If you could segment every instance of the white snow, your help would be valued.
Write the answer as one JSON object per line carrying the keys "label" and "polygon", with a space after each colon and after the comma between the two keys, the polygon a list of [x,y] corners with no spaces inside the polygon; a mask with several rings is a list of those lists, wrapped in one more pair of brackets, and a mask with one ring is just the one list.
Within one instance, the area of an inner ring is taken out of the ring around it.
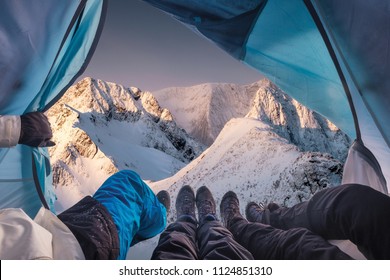
{"label": "white snow", "polygon": [[258,87],[257,83],[247,86],[243,86],[232,84],[202,84],[191,87],[171,88],[164,89],[153,93],[153,94],[162,106],[169,109],[173,115],[176,122],[190,134],[206,145],[210,145],[215,139],[226,123],[232,118],[245,116],[252,106],[252,100]]}
{"label": "white snow", "polygon": [[[164,180],[149,184],[156,193],[160,190],[165,189],[169,191],[173,203],[180,188],[185,185],[191,185],[195,190],[205,184],[212,192],[217,204],[217,215],[219,210],[219,204],[222,197],[227,191],[232,190],[236,192],[240,200],[241,213],[244,213],[244,208],[249,201],[263,202],[267,203],[272,201],[277,203],[291,206],[303,200],[310,198],[313,194],[310,189],[304,187],[304,182],[294,178],[294,172],[317,173],[301,163],[307,163],[313,159],[313,153],[301,153],[296,146],[292,145],[271,130],[269,126],[255,119],[242,118],[231,120],[222,131],[212,146],[201,155],[173,176]],[[130,250],[128,258],[136,259],[151,255],[157,241],[155,240],[138,245]],[[173,222],[177,216],[173,206],[168,216],[168,220]],[[329,159],[319,155],[314,155],[327,164]],[[337,176],[333,184],[338,184],[341,177]],[[337,165],[337,160],[329,163]],[[301,188],[293,188],[297,183]],[[283,182],[278,185],[278,180]]]}
{"label": "white snow", "polygon": [[[271,201],[288,206],[307,199],[322,188],[340,183],[342,163],[338,160],[344,158],[349,144],[347,137],[330,123],[291,99],[269,82],[265,80],[246,86],[227,84],[206,84],[188,88],[172,88],[153,93],[145,93],[134,87],[129,88],[106,82],[87,78],[75,85],[49,112],[49,118],[53,128],[56,146],[50,150],[55,173],[56,192],[58,197],[57,210],[61,211],[69,207],[84,196],[95,192],[108,176],[122,169],[132,169],[139,173],[155,192],[164,189],[169,191],[173,205],[168,217],[169,222],[175,220],[175,198],[182,185],[190,184],[195,190],[204,184],[211,189],[218,206],[223,195],[229,190],[235,191],[240,199],[242,214],[247,203],[253,201],[266,203]],[[157,237],[142,242],[131,248],[128,255],[128,259],[149,259],[158,240]],[[184,155],[193,149],[198,156],[189,163]],[[182,129],[176,127],[176,123],[198,141],[208,145],[207,149],[188,136]]]}

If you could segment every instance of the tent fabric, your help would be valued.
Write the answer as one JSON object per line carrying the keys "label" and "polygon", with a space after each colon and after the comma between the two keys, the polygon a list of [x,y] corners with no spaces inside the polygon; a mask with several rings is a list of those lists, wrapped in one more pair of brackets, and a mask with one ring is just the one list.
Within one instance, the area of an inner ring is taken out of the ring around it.
{"label": "tent fabric", "polygon": [[0,240],[1,242],[0,259],[25,259],[29,260],[38,259],[53,259],[52,244],[52,235],[46,230],[36,223],[21,210],[23,209],[2,209],[0,212]]}
{"label": "tent fabric", "polygon": [[[389,118],[390,60],[389,50],[390,1],[379,0],[374,3],[362,0],[244,0],[240,1],[220,0],[199,1],[191,0],[143,0],[170,14],[214,42],[233,56],[254,67],[294,98],[328,118],[352,138],[356,138],[360,148],[352,148],[346,167],[348,182],[360,183],[358,169],[353,166],[370,166],[373,172],[369,172],[384,193],[388,193],[386,183],[390,178],[390,125]],[[106,6],[106,0],[75,0],[53,1],[49,0],[27,1],[0,0],[0,43],[2,47],[0,54],[0,115],[18,115],[32,111],[45,111],[58,100],[68,87],[84,69],[93,52],[103,25]],[[51,169],[47,150],[19,145],[14,148],[0,148],[0,207],[21,207],[32,217],[40,207],[42,199],[52,211],[55,197],[51,181]],[[374,160],[366,161],[366,147]]]}
{"label": "tent fabric", "polygon": [[81,248],[78,242],[71,232],[58,218],[58,217],[48,210],[42,207],[33,221],[21,208],[5,209],[0,210],[0,260],[8,259],[12,260],[19,259],[31,260],[44,259],[85,259]]}
{"label": "tent fabric", "polygon": [[388,145],[390,145],[390,122],[386,121],[390,118],[390,113],[388,109],[390,105],[390,100],[387,96],[390,91],[390,82],[389,78],[390,68],[389,42],[390,17],[390,1],[376,1],[372,2],[361,0],[338,1],[336,0],[316,0],[315,3],[318,11],[322,16],[333,36],[338,48],[343,55],[344,61],[352,75],[358,91]]}
{"label": "tent fabric", "polygon": [[12,147],[17,145],[20,137],[21,127],[21,120],[20,116],[0,116],[0,147]]}
{"label": "tent fabric", "polygon": [[359,184],[370,186],[378,191],[382,192],[386,192],[386,180],[384,177],[379,164],[375,157],[370,150],[365,147],[360,141],[355,141],[351,147],[349,153],[346,164],[344,169],[343,174],[342,184],[356,183],[358,181]]}
{"label": "tent fabric", "polygon": [[265,0],[243,0],[239,1],[221,0],[200,1],[192,0],[169,0],[165,1],[153,0],[145,0],[150,4],[172,15],[177,19],[187,24],[194,27],[196,31],[215,42],[220,47],[238,59],[242,56],[243,45],[254,21],[258,13],[267,1]]}
{"label": "tent fabric", "polygon": [[[354,139],[356,136],[353,117],[349,108],[349,103],[338,74],[321,35],[318,31],[315,23],[302,1],[280,0],[273,0],[268,2],[255,24],[248,38],[246,46],[246,54],[243,60],[271,77],[272,81],[297,100],[302,103],[325,116]],[[323,101],[324,100],[332,100],[331,104]]]}
{"label": "tent fabric", "polygon": [[[322,21],[337,56],[337,60],[340,65],[348,87],[350,96],[351,109],[356,112],[355,125],[357,127],[358,141],[370,151],[379,163],[380,168],[371,175],[378,174],[378,178],[371,180],[382,180],[382,174],[386,180],[390,181],[390,153],[388,137],[388,127],[389,112],[382,114],[386,109],[389,101],[388,92],[385,86],[389,80],[386,76],[389,72],[383,69],[389,66],[389,58],[387,54],[389,35],[386,31],[388,24],[389,13],[382,13],[390,4],[386,1],[377,1],[374,6],[364,1],[348,1],[338,2],[330,1],[312,1],[316,13]],[[363,164],[357,157],[353,157],[357,162],[348,159],[344,168],[349,170],[348,181],[359,183],[361,179],[360,173],[352,167]],[[388,195],[388,189],[386,185],[382,190]],[[350,153],[351,157],[356,153]]]}
{"label": "tent fabric", "polygon": [[[40,0],[40,2],[23,0],[19,1],[1,0],[0,23],[0,43],[2,47],[0,54],[0,115],[19,115],[33,111],[43,111],[56,101],[83,71],[95,48],[103,25],[106,6],[106,0],[70,0],[62,1]],[[22,208],[30,217],[34,217],[42,204],[41,199],[47,203],[47,207],[54,211],[55,196],[52,184],[51,171],[47,149],[41,148],[33,148],[21,145],[9,149],[5,148],[0,148],[0,204],[2,208],[9,207]]]}
{"label": "tent fabric", "polygon": [[[390,83],[389,75],[390,60],[389,50],[390,1],[380,0],[373,3],[362,0],[281,0],[253,1],[252,6],[245,6],[248,1],[212,1],[210,6],[208,1],[172,0],[166,1],[143,0],[165,11],[202,34],[235,57],[258,70],[288,94],[299,101],[327,118],[351,137],[369,149],[379,163],[379,169],[372,172],[372,176],[379,175],[375,180],[390,179],[390,130],[389,91]],[[229,22],[236,18],[246,18],[245,24],[241,25],[239,33]],[[203,32],[205,24],[217,19],[218,24],[208,27],[214,31]],[[350,171],[348,180],[359,184],[359,175],[355,171],[356,179]],[[359,161],[359,157],[353,157],[346,164],[353,166],[353,159]],[[387,186],[383,186],[381,191],[388,193]],[[225,34],[220,36],[219,31]]]}

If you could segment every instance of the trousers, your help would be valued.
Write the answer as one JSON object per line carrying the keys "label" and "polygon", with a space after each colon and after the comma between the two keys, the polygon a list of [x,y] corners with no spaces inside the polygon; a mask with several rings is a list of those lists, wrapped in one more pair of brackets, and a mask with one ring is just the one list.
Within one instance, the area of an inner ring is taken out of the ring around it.
{"label": "trousers", "polygon": [[340,259],[345,260],[352,258],[337,247],[331,244],[320,236],[304,228],[296,228],[285,230],[277,229],[271,226],[260,223],[252,223],[241,217],[235,217],[229,225],[228,228],[232,233],[236,241],[238,242],[252,253],[254,259],[271,260],[317,260]]}
{"label": "trousers", "polygon": [[233,236],[217,219],[209,220],[198,226],[196,220],[190,216],[180,216],[176,222],[170,224],[160,237],[159,242],[152,255],[152,259],[157,260],[177,259],[192,260],[199,260],[197,259],[210,260],[231,259],[238,260],[249,260],[253,259],[252,254],[236,241],[234,240]]}
{"label": "trousers", "polygon": [[206,222],[198,228],[195,219],[188,217],[181,217],[174,223],[170,224],[160,237],[159,243],[152,256],[152,259],[184,259],[189,260],[204,259],[224,260],[251,259],[351,259],[351,257],[343,252],[336,246],[332,245],[321,237],[303,228],[299,228],[287,230],[276,229],[270,226],[259,223],[250,223],[241,216],[236,216],[229,225],[229,228],[225,228],[221,223],[215,220]]}
{"label": "trousers", "polygon": [[118,231],[120,248],[119,259],[125,259],[129,248],[139,242],[152,237],[163,231],[166,225],[166,209],[158,200],[156,196],[150,188],[143,181],[138,174],[133,171],[127,170],[122,170],[109,177],[95,193],[92,197],[105,206],[112,218]]}
{"label": "trousers", "polygon": [[290,229],[300,227],[304,227],[326,239],[348,239],[355,244],[367,259],[390,259],[390,197],[367,186],[355,184],[348,184],[329,188],[317,193],[309,201],[298,204],[290,208],[281,207],[272,211],[267,211],[263,217],[263,222],[279,229]]}
{"label": "trousers", "polygon": [[141,241],[154,236],[163,231],[166,225],[166,209],[158,200],[151,189],[144,183],[137,173],[127,170],[123,170],[109,177],[95,193],[92,197],[86,197],[73,206],[62,213],[58,216],[69,228],[78,240],[83,250],[86,259],[125,259],[128,251],[131,246]]}

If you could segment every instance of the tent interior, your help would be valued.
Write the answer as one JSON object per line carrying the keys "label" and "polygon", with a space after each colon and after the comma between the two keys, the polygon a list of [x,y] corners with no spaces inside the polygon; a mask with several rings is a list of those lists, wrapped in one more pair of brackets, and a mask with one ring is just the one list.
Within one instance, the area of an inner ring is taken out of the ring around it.
{"label": "tent interior", "polygon": [[[387,183],[390,179],[390,101],[388,97],[390,90],[390,56],[388,51],[390,17],[388,1],[336,0],[248,0],[237,1],[217,0],[198,1],[185,0],[143,0],[148,3],[166,12],[247,65],[256,69],[292,97],[330,120],[338,127],[355,140],[350,149],[343,173],[343,183],[355,183],[368,185],[388,195]],[[0,115],[18,115],[35,111],[45,111],[57,101],[85,69],[93,54],[103,27],[108,0],[76,0],[60,1],[42,0],[40,6],[31,1],[2,1],[0,15],[0,40],[2,47],[0,54]],[[54,211],[55,196],[48,152],[46,148],[33,148],[18,144],[15,148],[0,148],[0,208],[21,208],[33,218],[42,205]]]}

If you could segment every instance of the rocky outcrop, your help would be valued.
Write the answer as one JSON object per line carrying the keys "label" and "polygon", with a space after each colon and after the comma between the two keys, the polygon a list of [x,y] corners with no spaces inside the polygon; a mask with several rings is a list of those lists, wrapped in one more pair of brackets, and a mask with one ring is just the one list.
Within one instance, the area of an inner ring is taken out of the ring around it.
{"label": "rocky outcrop", "polygon": [[[257,119],[243,118],[237,118],[228,122],[215,141],[205,152],[172,177],[162,181],[152,183],[152,187],[156,189],[167,189],[174,198],[183,185],[191,185],[195,190],[204,185],[210,188],[218,204],[225,193],[229,190],[236,192],[240,200],[241,210],[244,214],[246,204],[250,201],[263,202],[263,203],[274,202],[284,206],[291,206],[308,199],[315,193],[325,188],[340,185],[342,176],[342,163],[327,153],[311,152],[304,152],[275,131],[273,127]],[[170,217],[175,217],[175,209],[172,209]]]}
{"label": "rocky outcrop", "polygon": [[258,82],[245,86],[230,84],[207,84],[190,87],[165,89],[154,93],[160,103],[171,111],[177,123],[185,129],[192,136],[199,141],[208,145],[213,143],[227,122],[233,118],[240,118],[244,117],[257,119],[271,126],[275,132],[297,146],[303,151],[328,153],[339,160],[344,161],[351,141],[344,133],[327,120],[318,114],[310,110],[291,98],[268,80],[264,79]]}
{"label": "rocky outcrop", "polygon": [[303,151],[328,153],[343,162],[345,161],[348,149],[351,143],[350,138],[329,121],[315,112],[309,109],[287,95],[268,80],[262,80],[255,96],[252,101],[252,108],[245,117],[258,119],[272,127],[274,131],[291,143],[296,145]]}
{"label": "rocky outcrop", "polygon": [[[90,185],[90,180],[85,178],[97,177],[95,189],[110,175],[121,169],[130,168],[142,173],[142,170],[137,170],[138,159],[124,151],[131,145],[147,149],[154,149],[173,158],[172,165],[177,167],[165,167],[166,176],[172,175],[179,169],[201,153],[206,148],[194,140],[182,129],[177,126],[169,110],[160,107],[157,101],[151,93],[142,91],[134,87],[128,88],[115,84],[89,78],[85,78],[69,89],[66,93],[47,113],[53,129],[56,146],[50,148],[54,177],[55,186],[73,185],[81,187],[87,180]],[[152,179],[161,178],[161,174],[154,178],[145,176],[145,179]],[[117,159],[123,150],[123,159]],[[99,175],[92,174],[94,168]],[[119,139],[122,135],[124,139]]]}
{"label": "rocky outcrop", "polygon": [[[77,197],[93,193],[108,176],[122,169],[133,169],[156,190],[168,188],[173,198],[182,185],[189,184],[196,188],[205,185],[211,188],[218,204],[220,199],[227,190],[236,190],[244,209],[247,201],[274,202],[289,206],[308,199],[316,192],[327,187],[340,184],[343,164],[350,142],[347,136],[328,121],[290,98],[266,79],[247,86],[224,84],[206,84],[190,88],[165,90],[155,95],[133,87],[129,88],[95,79],[87,78],[74,85],[49,111],[48,115],[54,131],[54,141],[58,144],[50,149],[54,174],[54,183],[61,190],[60,195],[67,195],[73,189]],[[195,138],[210,145],[201,145]]]}

